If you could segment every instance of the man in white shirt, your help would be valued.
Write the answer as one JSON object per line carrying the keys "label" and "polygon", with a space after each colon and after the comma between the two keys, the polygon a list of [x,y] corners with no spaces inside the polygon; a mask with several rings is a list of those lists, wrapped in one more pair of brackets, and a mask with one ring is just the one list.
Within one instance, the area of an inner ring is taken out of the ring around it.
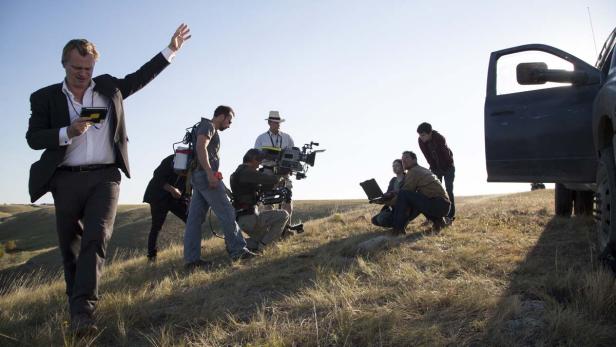
{"label": "man in white shirt", "polygon": [[[125,124],[123,101],[155,78],[171,61],[184,42],[190,38],[188,26],[182,23],[175,31],[168,46],[135,72],[120,79],[106,74],[92,78],[95,63],[99,55],[94,44],[84,39],[70,40],[63,49],[61,62],[65,70],[64,82],[45,87],[33,93],[30,98],[31,112],[26,138],[30,147],[36,150],[45,149],[40,159],[32,165],[30,170],[29,189],[32,203],[47,192],[51,192],[54,200],[59,247],[63,260],[64,272],[71,319],[71,326],[78,335],[96,333],[98,329],[95,325],[94,313],[98,297],[98,287],[105,260],[107,244],[111,236],[116,213],[121,179],[120,170],[130,177],[127,147],[128,141]],[[90,118],[83,116],[87,106],[105,109],[106,117],[95,122]]]}
{"label": "man in white shirt", "polygon": [[[268,131],[258,136],[255,142],[255,148],[260,149],[263,147],[273,147],[282,149],[294,147],[294,142],[292,138],[289,134],[280,131],[280,124],[286,120],[280,117],[279,111],[270,111],[267,120],[269,127]],[[283,202],[281,205],[282,209],[288,212],[289,216],[289,222],[290,224],[293,208],[293,204],[291,199],[289,202]],[[274,163],[267,161],[263,161],[262,165],[265,173],[273,174],[273,171],[271,167]],[[290,190],[292,189],[292,182],[289,176],[287,174],[281,184]],[[266,210],[272,206],[265,206]]]}

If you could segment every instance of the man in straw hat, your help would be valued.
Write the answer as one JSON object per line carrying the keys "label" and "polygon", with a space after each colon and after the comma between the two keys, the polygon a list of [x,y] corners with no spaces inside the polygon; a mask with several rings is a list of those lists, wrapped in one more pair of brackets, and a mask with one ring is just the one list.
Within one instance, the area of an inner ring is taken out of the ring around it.
{"label": "man in straw hat", "polygon": [[[280,116],[279,111],[270,111],[267,120],[269,127],[268,131],[258,136],[255,142],[255,148],[259,149],[263,147],[273,147],[282,149],[294,147],[294,142],[292,138],[289,134],[280,131],[280,124],[286,120]],[[289,216],[289,222],[290,224],[293,209],[293,205],[292,201],[281,203],[281,208],[288,212]],[[270,161],[263,161],[262,163],[264,172],[266,173],[273,174],[273,167],[274,163]],[[281,183],[290,190],[292,189],[292,182],[287,174]],[[270,206],[266,206],[265,208],[270,208]]]}

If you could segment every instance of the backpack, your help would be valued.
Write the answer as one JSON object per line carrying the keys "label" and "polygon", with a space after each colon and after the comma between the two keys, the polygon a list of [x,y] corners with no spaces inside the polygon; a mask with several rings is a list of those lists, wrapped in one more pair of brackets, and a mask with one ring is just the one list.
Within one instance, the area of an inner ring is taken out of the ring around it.
{"label": "backpack", "polygon": [[[198,162],[195,147],[196,147],[197,129],[201,122],[198,122],[192,126],[187,128],[184,136],[182,140],[173,144],[174,154],[173,166],[174,170],[177,174],[186,176],[186,192],[191,192],[190,177],[192,172],[197,166]],[[187,146],[175,146],[180,144],[187,145]]]}

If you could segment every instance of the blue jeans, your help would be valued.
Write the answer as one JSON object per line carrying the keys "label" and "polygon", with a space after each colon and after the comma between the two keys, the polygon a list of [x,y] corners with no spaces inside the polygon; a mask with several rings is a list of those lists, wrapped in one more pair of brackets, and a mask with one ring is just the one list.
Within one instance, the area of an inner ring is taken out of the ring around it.
{"label": "blue jeans", "polygon": [[429,198],[421,193],[402,190],[400,190],[397,195],[396,205],[393,210],[393,227],[396,229],[404,229],[404,227],[421,213],[425,215],[427,219],[432,221],[445,216],[449,213],[450,206],[449,202],[443,198]]}
{"label": "blue jeans", "polygon": [[236,221],[236,216],[235,211],[228,199],[222,182],[214,189],[209,189],[207,175],[203,170],[193,171],[191,180],[193,191],[187,219],[184,237],[184,259],[186,263],[194,262],[200,259],[201,253],[201,226],[210,207],[217,217],[223,230],[225,241],[227,251],[231,257],[240,256],[244,251],[246,246],[246,242]]}

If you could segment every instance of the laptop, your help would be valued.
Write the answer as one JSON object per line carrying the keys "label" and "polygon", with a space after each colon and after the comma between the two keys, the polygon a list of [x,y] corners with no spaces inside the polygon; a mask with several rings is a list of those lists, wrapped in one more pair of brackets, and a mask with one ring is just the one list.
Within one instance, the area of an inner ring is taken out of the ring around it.
{"label": "laptop", "polygon": [[384,200],[382,191],[375,179],[370,179],[360,183],[360,185],[363,189],[367,196],[370,203],[383,203]]}

